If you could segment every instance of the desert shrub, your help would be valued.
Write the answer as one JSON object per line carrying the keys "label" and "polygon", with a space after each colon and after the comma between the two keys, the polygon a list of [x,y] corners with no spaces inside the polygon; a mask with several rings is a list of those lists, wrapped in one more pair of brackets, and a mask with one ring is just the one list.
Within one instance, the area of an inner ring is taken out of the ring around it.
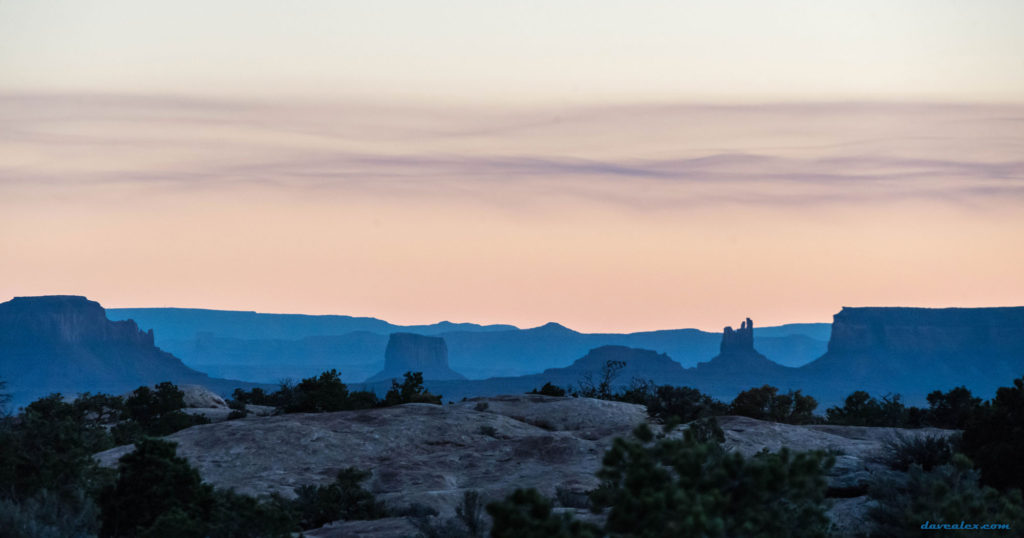
{"label": "desert shrub", "polygon": [[6,417],[0,420],[0,495],[25,499],[43,489],[59,493],[66,489],[74,490],[79,487],[92,488],[104,479],[106,473],[98,467],[92,458],[92,454],[113,447],[113,440],[102,423],[89,416],[86,406],[79,406],[66,402],[60,394],[53,394],[30,403],[17,417]]}
{"label": "desert shrub", "polygon": [[478,431],[481,435],[489,436],[487,437],[497,438],[498,434],[497,430],[494,426],[488,425],[481,425]]}
{"label": "desert shrub", "polygon": [[[433,521],[427,516],[415,517],[410,519],[420,532],[418,538],[482,538],[487,531],[484,515],[484,501],[478,490],[468,490],[463,493],[462,501],[455,508],[456,517],[448,518],[442,521]],[[434,516],[438,515],[436,511],[432,510]]]}
{"label": "desert shrub", "polygon": [[[101,535],[109,537],[131,536],[221,538],[241,536],[252,537],[287,537],[301,529],[318,527],[327,522],[353,514],[365,514],[368,502],[357,490],[370,495],[357,486],[359,477],[346,470],[339,474],[339,480],[329,486],[298,488],[299,499],[288,500],[276,495],[267,500],[261,500],[228,490],[216,489],[201,480],[197,471],[176,454],[175,443],[147,438],[136,443],[135,450],[119,459],[117,480],[103,490],[99,496],[101,511]],[[311,512],[339,516],[323,521],[311,521],[304,519]]]}
{"label": "desert shrub", "polygon": [[234,420],[244,418],[248,415],[247,411],[243,410],[232,410],[227,416],[227,420]]}
{"label": "desert shrub", "polygon": [[478,538],[483,536],[486,530],[486,525],[484,517],[484,502],[482,497],[478,491],[474,490],[466,490],[463,495],[463,499],[460,505],[456,506],[456,517],[468,531],[468,535],[473,538]]}
{"label": "desert shrub", "polygon": [[136,442],[134,451],[125,455],[119,460],[117,481],[102,492],[100,499],[102,510],[102,535],[107,536],[133,536],[141,534],[154,525],[161,516],[167,514],[161,525],[166,526],[173,522],[179,528],[185,518],[197,522],[208,520],[213,507],[213,487],[203,484],[197,471],[190,466],[187,461],[175,455],[175,443],[149,438]]}
{"label": "desert shrub", "polygon": [[531,390],[528,394],[538,394],[542,395],[563,397],[566,396],[566,390],[553,384],[550,382],[546,382],[542,387]]}
{"label": "desert shrub", "polygon": [[1024,451],[1024,378],[1013,380],[1013,386],[999,388],[994,399],[979,408],[975,418],[968,423],[963,432],[963,450],[976,464],[980,470],[983,483],[1001,490],[1013,488],[1024,489],[1024,458],[1020,458]]}
{"label": "desert shrub", "polygon": [[964,429],[975,417],[980,412],[982,400],[973,396],[966,387],[962,386],[945,392],[937,391],[928,394],[927,399],[929,406],[925,420],[928,425],[940,428],[959,429]]}
{"label": "desert shrub", "polygon": [[290,396],[293,387],[288,382],[282,382],[281,387],[277,392],[269,394],[265,392],[262,388],[255,387],[249,391],[240,388],[236,388],[232,394],[232,402],[236,402],[243,405],[247,404],[264,406],[281,407],[288,403],[280,398],[286,394]]}
{"label": "desert shrub", "polygon": [[341,380],[337,370],[332,369],[322,373],[317,377],[306,378],[295,386],[290,401],[284,405],[284,411],[288,413],[309,412],[328,412],[344,410],[348,407],[348,388]]}
{"label": "desert shrub", "polygon": [[400,385],[396,380],[392,380],[392,388],[386,393],[384,401],[384,406],[391,406],[409,403],[424,403],[441,404],[442,395],[432,395],[423,387],[423,377],[421,372],[406,372],[402,383]]}
{"label": "desert shrub", "polygon": [[597,527],[576,520],[567,514],[554,514],[551,501],[542,496],[536,489],[518,489],[501,501],[489,503],[486,508],[492,519],[491,537],[498,538],[594,538],[603,535]]}
{"label": "desert shrub", "polygon": [[962,454],[957,454],[947,463],[926,472],[920,465],[912,465],[905,477],[889,478],[873,485],[868,493],[878,504],[868,512],[878,536],[896,537],[929,535],[921,527],[923,523],[958,524],[962,522],[1008,524],[1014,529],[1020,529],[1024,524],[1024,504],[1018,489],[1004,495],[992,488],[979,484],[979,474],[971,468],[971,461]]}
{"label": "desert shrub", "polygon": [[921,411],[914,408],[907,408],[902,402],[901,395],[885,395],[881,400],[871,397],[866,391],[855,391],[846,398],[842,407],[831,407],[826,412],[827,422],[830,424],[860,426],[887,427],[906,427],[915,425],[911,417],[919,417],[915,420],[920,423]]}
{"label": "desert shrub", "polygon": [[296,489],[297,498],[292,503],[300,525],[304,529],[317,528],[327,523],[342,519],[379,519],[388,515],[384,504],[376,500],[373,494],[363,488],[360,483],[370,477],[370,473],[350,467],[339,471],[333,483],[321,486],[303,486]]}
{"label": "desert shrub", "polygon": [[487,402],[479,402],[474,406],[474,410],[480,412],[486,411],[489,407],[489,403]]}
{"label": "desert shrub", "polygon": [[183,412],[184,404],[184,392],[170,382],[162,382],[152,389],[146,386],[139,387],[125,399],[122,407],[121,420],[110,430],[117,445],[133,443],[146,436],[164,436],[195,425],[207,424],[211,421],[203,416]]}
{"label": "desert shrub", "polygon": [[588,509],[591,507],[590,498],[590,492],[580,492],[567,487],[557,486],[555,498],[560,506],[569,508]]}
{"label": "desert shrub", "polygon": [[691,436],[692,440],[699,443],[723,443],[725,440],[724,432],[714,417],[699,419],[692,422],[688,425],[687,434]]}
{"label": "desert shrub", "polygon": [[607,360],[602,366],[595,381],[593,373],[588,373],[583,375],[578,382],[578,388],[571,394],[575,397],[583,397],[610,400],[616,399],[612,389],[613,383],[618,376],[620,372],[626,365],[626,361],[612,360]]}
{"label": "desert shrub", "polygon": [[718,443],[698,441],[690,431],[685,431],[682,440],[656,435],[645,424],[634,430],[634,439],[617,438],[606,455],[598,475],[603,484],[591,495],[595,507],[610,506],[605,530],[630,536],[646,537],[663,536],[749,536],[782,537],[825,536],[828,520],[824,513],[826,482],[824,474],[832,463],[832,458],[821,452],[793,453],[785,449],[777,453],[762,453],[750,458],[727,452]]}
{"label": "desert shrub", "polygon": [[58,538],[95,536],[98,529],[98,520],[99,510],[89,493],[84,488],[77,488],[59,494],[49,490],[40,490],[27,498],[20,500],[14,498],[0,499],[0,536],[8,537]]}
{"label": "desert shrub", "polygon": [[873,461],[887,465],[891,470],[908,471],[912,465],[920,465],[924,471],[929,471],[936,467],[950,463],[959,446],[959,436],[932,435],[918,436],[899,434],[895,434],[885,440],[880,453],[873,457]]}
{"label": "desert shrub", "polygon": [[347,405],[347,409],[354,410],[359,410],[375,408],[381,405],[380,399],[371,391],[354,391],[349,393]]}
{"label": "desert shrub", "polygon": [[752,388],[738,394],[729,407],[731,413],[756,419],[793,424],[806,424],[814,421],[813,411],[817,408],[817,402],[813,397],[801,394],[800,390],[779,394],[779,389],[768,385],[757,388]]}

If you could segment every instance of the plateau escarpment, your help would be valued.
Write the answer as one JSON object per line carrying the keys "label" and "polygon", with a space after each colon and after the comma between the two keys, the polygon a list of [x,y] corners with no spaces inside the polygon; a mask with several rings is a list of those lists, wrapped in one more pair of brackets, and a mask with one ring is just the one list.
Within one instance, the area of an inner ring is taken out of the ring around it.
{"label": "plateau escarpment", "polygon": [[964,385],[976,393],[989,393],[1024,373],[1024,307],[927,309],[923,308],[844,308],[834,318],[832,334],[827,353],[799,370],[804,384],[814,384],[835,391],[867,390],[882,394],[886,392],[901,393],[911,401],[920,401],[930,391]]}
{"label": "plateau escarpment", "polygon": [[228,393],[236,387],[249,387],[253,384],[213,378],[187,367],[178,359],[154,346],[153,331],[140,331],[134,320],[110,321],[99,304],[80,296],[45,296],[41,297],[18,297],[0,305],[0,373],[16,407],[52,392],[79,393],[88,391],[120,394],[141,386],[166,381],[182,384],[198,384],[222,393]]}

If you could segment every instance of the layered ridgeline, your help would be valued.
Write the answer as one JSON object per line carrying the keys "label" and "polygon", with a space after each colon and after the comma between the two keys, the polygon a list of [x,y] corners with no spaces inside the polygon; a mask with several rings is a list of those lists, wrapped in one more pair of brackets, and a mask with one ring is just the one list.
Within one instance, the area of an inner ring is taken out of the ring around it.
{"label": "layered ridgeline", "polygon": [[[526,330],[507,325],[483,325],[443,322],[435,325],[397,326],[378,319],[341,316],[319,316],[166,308],[108,309],[111,319],[135,319],[142,327],[155,329],[157,344],[192,367],[217,376],[272,383],[282,379],[308,377],[330,368],[340,369],[346,379],[360,381],[380,372],[390,333],[401,332],[442,337],[446,343],[451,368],[471,379],[528,375],[554,367],[567,367],[591,349],[612,345],[649,349],[668,355],[685,366],[692,366],[716,354],[721,335],[694,329],[680,329],[623,334],[609,333],[580,333],[554,322]],[[792,324],[755,330],[759,349],[774,362],[797,367],[824,354],[829,336],[829,324]]]}
{"label": "layered ridgeline", "polygon": [[798,368],[780,366],[758,351],[753,324],[748,317],[736,331],[727,326],[720,338],[719,353],[708,361],[687,369],[664,353],[621,346],[603,346],[592,350],[567,367],[548,369],[539,374],[462,382],[428,382],[431,392],[444,394],[446,399],[523,392],[550,382],[565,388],[596,377],[608,360],[625,363],[612,382],[619,389],[637,380],[650,380],[657,384],[692,386],[718,399],[729,401],[743,390],[768,384],[784,390],[798,389],[815,397],[824,407],[838,404],[853,391],[865,390],[874,395],[901,394],[907,404],[924,405],[927,394],[935,390],[947,390],[963,385],[976,394],[992,394],[995,389],[1024,374],[1024,307],[968,309],[877,308],[846,308],[836,315],[827,352],[813,362]]}
{"label": "layered ridgeline", "polygon": [[71,394],[89,391],[120,394],[141,386],[166,381],[182,384],[202,385],[221,393],[228,393],[236,387],[251,387],[251,383],[212,378],[186,366],[177,358],[154,346],[154,330],[141,331],[133,320],[110,321],[99,303],[77,296],[45,296],[41,297],[18,297],[0,305],[0,380],[7,383],[5,390],[11,394],[13,406],[22,405],[52,392]]}

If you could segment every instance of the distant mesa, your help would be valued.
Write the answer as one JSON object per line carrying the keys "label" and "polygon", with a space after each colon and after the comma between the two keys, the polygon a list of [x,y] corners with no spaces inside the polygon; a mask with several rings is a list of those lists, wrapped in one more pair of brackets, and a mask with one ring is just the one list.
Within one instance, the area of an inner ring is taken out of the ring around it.
{"label": "distant mesa", "polygon": [[17,297],[0,305],[0,380],[6,382],[16,407],[55,391],[70,395],[88,391],[120,394],[142,386],[168,381],[178,384],[202,385],[224,395],[237,387],[251,387],[255,384],[212,378],[186,366],[176,357],[155,347],[153,330],[141,331],[133,320],[110,321],[101,305],[84,297],[60,295],[35,297]]}
{"label": "distant mesa", "polygon": [[410,333],[392,333],[389,338],[385,352],[385,365],[384,370],[368,378],[366,382],[386,381],[392,379],[401,379],[405,372],[422,372],[424,380],[466,380],[464,376],[451,369],[448,362],[448,348],[443,338]]}

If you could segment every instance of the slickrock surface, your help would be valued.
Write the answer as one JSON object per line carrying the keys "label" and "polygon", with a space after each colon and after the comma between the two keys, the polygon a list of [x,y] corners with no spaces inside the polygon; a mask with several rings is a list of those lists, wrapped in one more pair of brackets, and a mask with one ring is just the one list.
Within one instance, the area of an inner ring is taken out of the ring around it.
{"label": "slickrock surface", "polygon": [[[580,398],[562,398],[533,395],[514,395],[469,400],[451,405],[410,404],[374,410],[253,417],[189,428],[167,437],[178,444],[178,452],[198,468],[204,480],[221,487],[252,495],[280,494],[292,497],[295,486],[330,483],[341,468],[352,466],[373,472],[365,486],[392,507],[420,503],[437,509],[443,517],[451,517],[465,490],[476,489],[488,500],[500,499],[518,487],[534,487],[552,498],[559,487],[582,493],[599,485],[594,474],[614,436],[627,436],[635,426],[646,419],[645,409],[638,405]],[[868,483],[889,471],[871,459],[893,435],[949,435],[952,431],[828,426],[799,426],[771,423],[743,417],[718,417],[726,437],[726,447],[749,456],[766,448],[774,452],[784,446],[794,450],[838,450],[837,460],[829,478],[832,507],[829,514],[840,530],[861,531],[868,503],[864,495]],[[373,522],[336,522],[308,536],[399,536],[414,534],[407,522],[397,517]],[[112,466],[133,447],[123,446],[97,454],[101,464]]]}
{"label": "slickrock surface", "polygon": [[[598,486],[594,474],[611,436],[625,435],[647,416],[642,406],[594,400],[520,395],[445,405],[415,404],[363,411],[248,418],[188,428],[167,437],[178,444],[178,454],[188,459],[210,484],[259,496],[275,492],[292,497],[295,486],[330,483],[341,468],[352,466],[374,472],[366,487],[394,507],[419,502],[450,514],[465,489],[478,489],[487,497],[500,498],[517,487],[535,487],[552,496],[557,485],[585,491]],[[111,466],[133,447],[123,446],[98,454],[101,463]]]}

